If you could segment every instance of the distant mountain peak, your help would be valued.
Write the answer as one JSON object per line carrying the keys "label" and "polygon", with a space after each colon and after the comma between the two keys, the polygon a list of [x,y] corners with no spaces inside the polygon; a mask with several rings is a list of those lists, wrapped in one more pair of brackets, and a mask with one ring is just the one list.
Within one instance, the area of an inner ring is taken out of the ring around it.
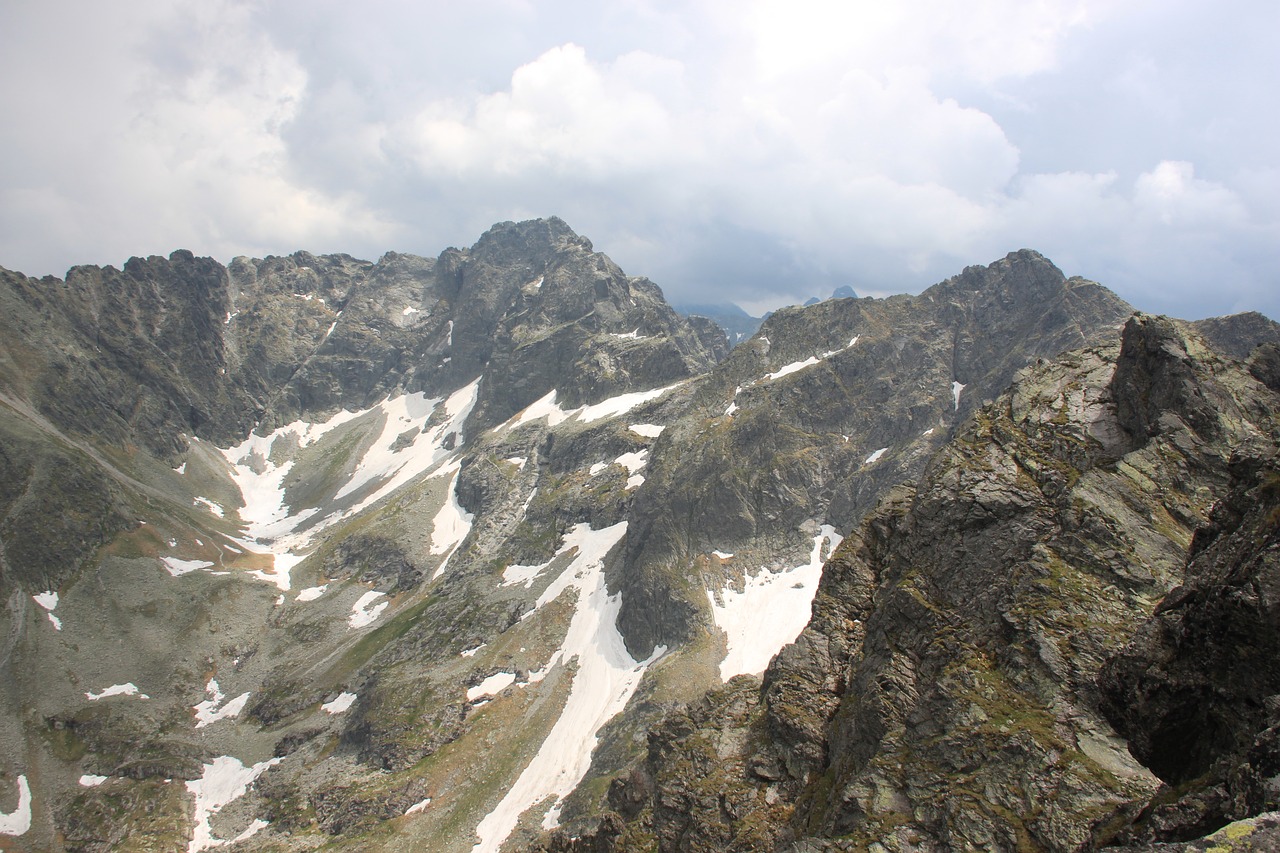
{"label": "distant mountain peak", "polygon": [[[836,288],[828,298],[832,299],[851,298],[857,298],[857,293],[850,285],[844,285]],[[815,297],[811,297],[803,303],[805,307],[816,304],[826,300]]]}

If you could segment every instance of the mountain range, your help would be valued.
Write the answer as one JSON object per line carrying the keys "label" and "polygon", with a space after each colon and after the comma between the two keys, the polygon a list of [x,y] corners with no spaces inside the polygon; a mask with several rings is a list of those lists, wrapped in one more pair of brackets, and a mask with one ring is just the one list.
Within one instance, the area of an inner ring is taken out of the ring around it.
{"label": "mountain range", "polygon": [[1280,325],[1256,313],[1190,322],[1142,314],[1098,283],[1067,276],[1030,249],[966,270],[914,296],[836,298],[772,313],[746,338],[693,310],[678,314],[649,279],[629,276],[559,218],[495,225],[472,246],[427,258],[389,252],[376,262],[307,253],[221,263],[183,251],[39,279],[0,269],[0,637],[0,848],[61,851],[152,850],[713,851],[1186,850],[1280,843],[1280,562]]}

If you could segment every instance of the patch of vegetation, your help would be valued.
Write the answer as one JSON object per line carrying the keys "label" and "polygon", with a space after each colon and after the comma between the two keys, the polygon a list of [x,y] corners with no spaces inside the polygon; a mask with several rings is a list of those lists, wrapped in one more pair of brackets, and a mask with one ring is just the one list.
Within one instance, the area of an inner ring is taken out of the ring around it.
{"label": "patch of vegetation", "polygon": [[126,849],[143,853],[165,853],[185,849],[190,836],[190,818],[182,784],[157,780],[135,780],[112,779],[100,786],[78,793],[61,809],[58,821],[66,849],[72,853],[104,853]]}

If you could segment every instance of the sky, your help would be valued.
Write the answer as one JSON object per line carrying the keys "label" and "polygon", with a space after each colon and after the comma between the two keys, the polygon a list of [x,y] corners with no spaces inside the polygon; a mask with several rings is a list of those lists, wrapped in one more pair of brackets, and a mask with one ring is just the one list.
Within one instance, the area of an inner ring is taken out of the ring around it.
{"label": "sky", "polygon": [[649,276],[677,303],[736,302],[756,314],[849,284],[864,296],[914,291],[1020,248],[1039,249],[1066,273],[1100,281],[1142,310],[1193,318],[1257,309],[1280,320],[1280,5],[1268,0],[874,0],[602,0],[441,2],[302,0],[4,0],[0,19],[0,265],[32,275],[62,275],[75,263],[108,264],[182,248],[226,262],[238,255],[343,252],[373,261],[389,250],[433,256],[448,246],[468,247],[494,222],[558,215],[631,274]]}

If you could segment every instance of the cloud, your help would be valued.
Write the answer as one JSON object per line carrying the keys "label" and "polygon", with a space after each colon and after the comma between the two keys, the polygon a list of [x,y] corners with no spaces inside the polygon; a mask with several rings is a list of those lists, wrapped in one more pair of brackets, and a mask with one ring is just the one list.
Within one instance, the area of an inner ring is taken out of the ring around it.
{"label": "cloud", "polygon": [[1280,120],[1262,109],[1277,11],[1250,3],[1229,19],[1188,0],[1077,0],[877,3],[762,0],[633,0],[618,4],[492,0],[446,5],[377,0],[359,7],[330,0],[167,2],[144,0],[122,7],[61,2],[0,7],[0,74],[30,83],[0,88],[0,107],[11,120],[0,145],[0,263],[38,273],[182,246],[218,257],[309,249],[375,257],[388,249],[435,254],[448,244],[467,245],[494,221],[559,214],[634,274],[652,276],[677,300],[798,301],[846,282],[866,291],[913,290],[1022,246],[1040,248],[1067,271],[1100,279],[1146,309],[1201,314],[1247,305],[1280,314],[1278,164],[1272,145]]}
{"label": "cloud", "polygon": [[[61,273],[53,259],[94,260],[117,263],[133,254],[187,247],[226,258],[235,253],[322,241],[330,245],[371,233],[390,239],[395,232],[388,221],[370,212],[354,193],[330,195],[294,181],[281,131],[294,118],[307,87],[307,71],[254,27],[248,9],[231,1],[123,8],[59,9],[65,15],[89,13],[94,36],[73,45],[83,51],[73,69],[60,66],[41,97],[55,99],[61,126],[19,140],[20,167],[10,166],[0,192],[3,225],[0,252],[6,265]],[[19,91],[4,98],[27,126],[38,126],[49,106]],[[27,62],[51,46],[38,44],[27,46]],[[117,39],[127,47],[123,54],[112,47]]]}

